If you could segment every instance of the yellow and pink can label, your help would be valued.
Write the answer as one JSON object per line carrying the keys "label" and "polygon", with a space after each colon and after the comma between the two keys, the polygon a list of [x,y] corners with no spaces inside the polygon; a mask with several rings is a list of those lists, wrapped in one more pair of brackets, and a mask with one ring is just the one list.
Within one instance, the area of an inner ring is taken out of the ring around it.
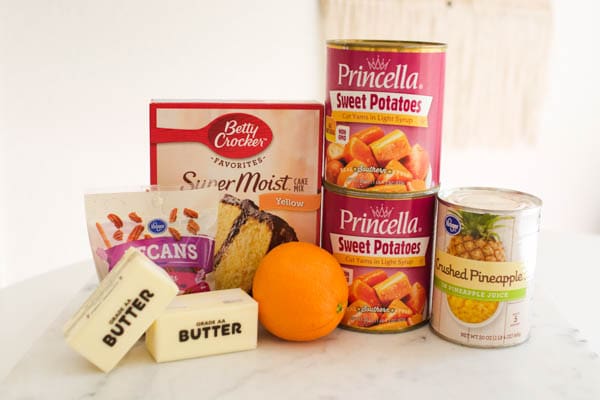
{"label": "yellow and pink can label", "polygon": [[334,255],[341,265],[349,285],[348,305],[341,327],[372,333],[386,333],[403,331],[423,324],[428,319],[432,252],[435,203],[435,190],[412,195],[387,195],[344,190],[326,183],[324,189],[324,201],[322,246]]}
{"label": "yellow and pink can label", "polygon": [[325,129],[326,147],[325,180],[333,185],[356,190],[398,193],[425,190],[439,185],[439,171],[445,64],[445,45],[436,43],[346,40],[328,41],[327,52],[326,124]]}

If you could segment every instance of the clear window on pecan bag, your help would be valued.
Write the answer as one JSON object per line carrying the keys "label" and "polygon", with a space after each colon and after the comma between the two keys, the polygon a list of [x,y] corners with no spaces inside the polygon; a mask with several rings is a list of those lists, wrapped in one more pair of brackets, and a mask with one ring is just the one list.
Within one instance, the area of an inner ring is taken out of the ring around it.
{"label": "clear window on pecan bag", "polygon": [[137,191],[117,192],[89,193],[85,195],[85,205],[88,233],[97,272],[101,280],[107,275],[129,247],[136,247],[158,265],[166,270],[180,289],[180,294],[208,291],[214,289],[213,264],[214,240],[216,228],[217,204],[213,204],[216,196],[212,190],[180,190],[176,188],[160,186],[147,186]]}

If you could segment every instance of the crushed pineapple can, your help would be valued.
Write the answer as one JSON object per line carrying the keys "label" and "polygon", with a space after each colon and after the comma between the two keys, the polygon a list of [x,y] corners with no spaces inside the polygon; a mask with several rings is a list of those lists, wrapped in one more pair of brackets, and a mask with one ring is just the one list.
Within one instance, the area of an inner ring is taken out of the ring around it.
{"label": "crushed pineapple can", "polygon": [[505,189],[470,187],[443,190],[438,193],[438,206],[433,281],[431,326],[438,335],[455,343],[475,347],[505,347],[522,343],[529,337],[531,322],[531,306],[541,206],[541,200],[529,194]]}
{"label": "crushed pineapple can", "polygon": [[340,326],[344,328],[370,333],[395,333],[405,331],[426,324],[428,320],[435,211],[435,196],[437,188],[414,193],[399,194],[355,191],[341,188],[324,182],[324,198],[322,246],[340,262],[349,286],[348,306]]}

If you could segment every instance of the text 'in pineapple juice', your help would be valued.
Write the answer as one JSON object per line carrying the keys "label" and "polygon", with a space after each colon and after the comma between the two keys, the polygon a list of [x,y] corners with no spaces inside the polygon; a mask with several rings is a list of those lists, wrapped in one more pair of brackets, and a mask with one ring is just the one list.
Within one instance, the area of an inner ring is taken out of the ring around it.
{"label": "text 'in pineapple juice'", "polygon": [[529,194],[509,190],[489,188],[459,188],[440,191],[438,195],[438,208],[431,324],[434,331],[444,338],[457,343],[474,347],[504,347],[522,343],[529,337],[531,322],[531,305],[541,206],[541,200]]}
{"label": "text 'in pineapple juice'", "polygon": [[341,265],[349,285],[348,306],[340,327],[371,333],[392,333],[405,331],[424,324],[428,321],[435,210],[435,195],[437,188],[422,192],[405,194],[368,193],[343,189],[324,182],[324,201],[322,247],[334,255]]}

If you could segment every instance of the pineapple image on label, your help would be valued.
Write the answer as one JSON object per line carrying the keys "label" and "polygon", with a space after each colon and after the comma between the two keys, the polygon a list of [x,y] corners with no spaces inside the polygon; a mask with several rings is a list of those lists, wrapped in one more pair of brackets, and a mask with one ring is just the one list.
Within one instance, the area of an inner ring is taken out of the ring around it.
{"label": "pineapple image on label", "polygon": [[[503,244],[496,230],[499,226],[500,221],[510,218],[489,214],[480,214],[464,211],[448,211],[457,219],[460,226],[460,233],[452,237],[447,249],[448,253],[457,257],[480,261],[489,261],[502,262],[506,261]],[[463,298],[446,293],[447,300],[452,313],[460,320],[469,323],[480,323],[488,319],[496,312],[499,303],[495,301],[483,301]]]}

